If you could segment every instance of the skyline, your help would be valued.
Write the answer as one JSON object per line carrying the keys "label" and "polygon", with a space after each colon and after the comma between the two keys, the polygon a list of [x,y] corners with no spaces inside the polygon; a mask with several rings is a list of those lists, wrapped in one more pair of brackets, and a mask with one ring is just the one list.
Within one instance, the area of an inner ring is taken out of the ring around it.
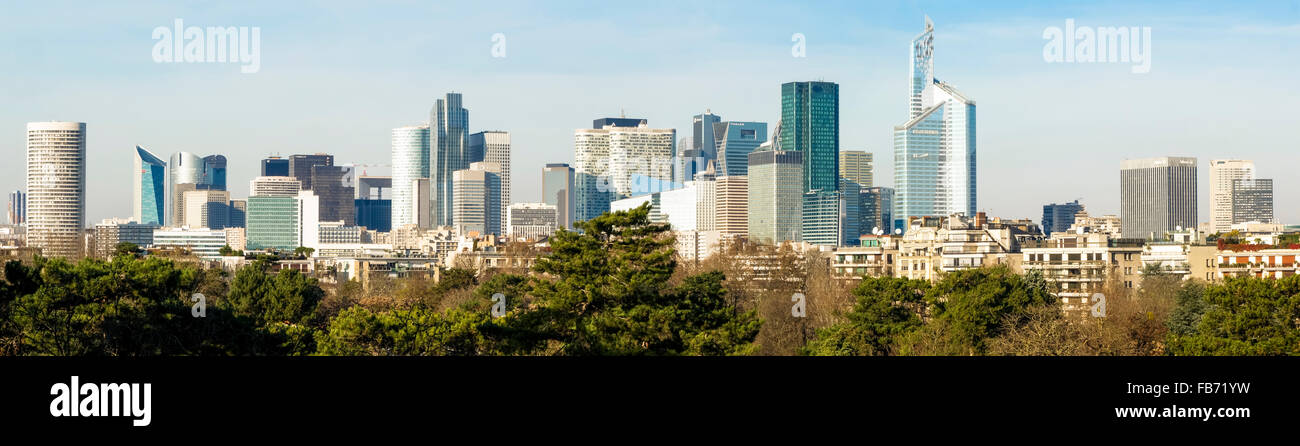
{"label": "skyline", "polygon": [[[474,118],[468,132],[497,129],[512,133],[513,202],[538,202],[542,167],[548,163],[573,163],[573,131],[600,117],[625,116],[648,119],[651,127],[689,131],[692,117],[709,110],[730,120],[767,122],[770,137],[780,112],[780,84],[822,79],[841,85],[841,150],[864,150],[875,155],[875,186],[893,187],[891,131],[906,106],[908,44],[929,14],[936,26],[936,71],[981,103],[978,210],[1001,217],[1038,219],[1043,205],[1079,199],[1092,215],[1119,214],[1120,163],[1125,159],[1183,155],[1198,158],[1198,222],[1209,221],[1209,160],[1250,159],[1259,163],[1258,178],[1276,178],[1278,220],[1300,221],[1300,198],[1284,192],[1295,183],[1281,170],[1291,152],[1286,104],[1300,97],[1297,86],[1273,80],[1297,66],[1292,36],[1300,36],[1296,2],[1257,2],[1258,9],[1211,5],[1141,6],[1107,3],[1090,7],[1049,5],[977,7],[958,4],[840,5],[846,15],[793,9],[776,24],[770,14],[743,10],[723,21],[719,13],[735,5],[652,5],[637,17],[584,13],[584,8],[608,10],[606,5],[533,5],[497,8],[491,21],[466,5],[383,5],[355,15],[350,7],[330,5],[290,20],[294,7],[268,4],[256,20],[234,12],[239,6],[185,7],[161,5],[123,12],[95,5],[69,12],[58,40],[35,34],[50,25],[33,25],[27,5],[6,5],[0,40],[16,44],[6,63],[30,68],[0,74],[12,88],[0,93],[8,106],[0,114],[13,127],[0,142],[6,153],[22,157],[24,146],[19,126],[32,121],[61,120],[87,122],[88,176],[87,223],[130,215],[130,150],[141,144],[163,157],[179,152],[227,155],[231,185],[256,178],[258,162],[270,154],[332,153],[340,164],[388,164],[392,128],[423,122],[435,98],[457,91]],[[148,58],[150,29],[182,17],[188,25],[262,26],[261,72],[242,75],[232,64],[159,65]],[[1127,64],[1049,64],[1042,60],[1042,31],[1072,18],[1082,26],[1152,26],[1154,43],[1151,73],[1131,74]],[[21,162],[0,167],[0,188],[24,189]],[[790,56],[792,32],[807,36],[807,58]],[[492,34],[507,36],[507,58],[491,58]],[[431,53],[428,61],[393,55]],[[430,28],[398,26],[432,19]]]}

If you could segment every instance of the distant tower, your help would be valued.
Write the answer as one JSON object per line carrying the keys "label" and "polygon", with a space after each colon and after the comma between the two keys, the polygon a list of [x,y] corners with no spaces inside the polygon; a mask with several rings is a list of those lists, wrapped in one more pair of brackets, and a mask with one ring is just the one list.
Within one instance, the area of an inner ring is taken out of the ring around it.
{"label": "distant tower", "polygon": [[27,246],[39,248],[46,257],[75,257],[82,249],[85,223],[86,179],[86,124],[81,122],[32,122],[27,124]]}

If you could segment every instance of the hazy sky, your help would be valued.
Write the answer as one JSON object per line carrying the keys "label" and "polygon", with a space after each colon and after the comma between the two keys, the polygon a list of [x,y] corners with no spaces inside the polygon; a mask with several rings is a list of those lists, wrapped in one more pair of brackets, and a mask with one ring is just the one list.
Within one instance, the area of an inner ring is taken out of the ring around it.
{"label": "hazy sky", "polygon": [[[876,154],[876,185],[892,186],[892,127],[907,121],[909,42],[922,28],[926,13],[935,21],[935,74],[978,102],[978,208],[998,216],[1040,219],[1042,204],[1080,199],[1093,214],[1118,213],[1120,160],[1164,155],[1198,157],[1201,221],[1208,220],[1208,160],[1218,158],[1255,159],[1260,177],[1275,179],[1277,218],[1289,223],[1300,223],[1300,181],[1290,175],[1299,156],[1300,0],[1269,2],[966,2],[670,2],[232,2],[5,2],[0,13],[0,145],[0,189],[24,188],[25,122],[68,119],[88,123],[88,223],[131,214],[131,149],[139,143],[165,158],[178,151],[228,156],[232,195],[242,197],[266,154],[333,153],[338,163],[389,164],[391,128],[425,121],[435,99],[450,91],[463,93],[472,131],[505,129],[513,134],[512,201],[540,201],[540,170],[546,162],[572,162],[573,130],[620,111],[688,136],[691,116],[708,109],[730,120],[766,121],[772,130],[778,117],[781,82],[824,79],[841,85],[841,149],[865,149]],[[152,61],[153,29],[179,18],[188,25],[261,27],[261,68],[256,74],[241,74],[237,64],[160,64]],[[1129,63],[1046,63],[1043,57],[1045,27],[1064,27],[1068,18],[1080,26],[1151,27],[1151,70],[1133,75]],[[806,58],[791,57],[793,33],[806,35]],[[492,58],[493,34],[505,34],[506,58]]]}

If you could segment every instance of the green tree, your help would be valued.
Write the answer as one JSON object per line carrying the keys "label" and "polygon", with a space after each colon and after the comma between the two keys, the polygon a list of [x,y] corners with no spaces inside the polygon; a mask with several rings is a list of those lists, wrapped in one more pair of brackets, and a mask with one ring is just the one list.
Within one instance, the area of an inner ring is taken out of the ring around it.
{"label": "green tree", "polygon": [[819,332],[817,337],[804,350],[805,354],[838,356],[853,355],[882,356],[895,353],[895,342],[898,337],[914,331],[923,324],[918,313],[923,304],[925,295],[931,286],[927,281],[890,277],[866,277],[852,292],[857,299],[852,311],[846,313],[847,321],[827,327]]}
{"label": "green tree", "polygon": [[1223,283],[1207,286],[1204,291],[1205,308],[1194,333],[1183,335],[1171,332],[1168,353],[1176,355],[1300,355],[1300,329],[1296,326],[1300,318],[1300,276],[1290,276],[1282,279],[1265,279],[1250,277],[1231,278]]}
{"label": "green tree", "polygon": [[252,318],[262,324],[282,323],[306,325],[312,323],[316,308],[325,293],[318,285],[316,279],[307,276],[296,270],[284,269],[275,274],[267,274],[265,264],[256,263],[239,269],[231,282],[227,299],[234,313],[240,316]]}

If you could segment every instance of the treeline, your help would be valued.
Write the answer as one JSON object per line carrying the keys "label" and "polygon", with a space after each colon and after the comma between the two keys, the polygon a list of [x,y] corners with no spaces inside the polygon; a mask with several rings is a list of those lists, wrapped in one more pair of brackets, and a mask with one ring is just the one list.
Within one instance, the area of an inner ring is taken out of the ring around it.
{"label": "treeline", "polygon": [[[1279,280],[1235,279],[1216,285],[1182,281],[1152,269],[1136,293],[1112,283],[1107,289],[1107,317],[1100,318],[1064,313],[1041,276],[997,267],[946,274],[938,283],[895,278],[833,279],[825,256],[760,245],[738,245],[706,262],[678,264],[667,225],[651,223],[647,206],[635,210],[607,214],[581,224],[582,233],[561,231],[551,239],[551,251],[530,270],[501,272],[481,277],[466,269],[448,268],[437,282],[421,278],[375,279],[367,293],[355,282],[324,285],[294,269],[275,272],[271,261],[257,261],[231,274],[155,257],[142,258],[136,250],[122,249],[112,261],[44,259],[6,263],[0,287],[0,354],[130,356],[173,355],[1048,355],[1271,355],[1300,353],[1300,277]],[[195,292],[205,296],[202,313],[196,314]]]}

